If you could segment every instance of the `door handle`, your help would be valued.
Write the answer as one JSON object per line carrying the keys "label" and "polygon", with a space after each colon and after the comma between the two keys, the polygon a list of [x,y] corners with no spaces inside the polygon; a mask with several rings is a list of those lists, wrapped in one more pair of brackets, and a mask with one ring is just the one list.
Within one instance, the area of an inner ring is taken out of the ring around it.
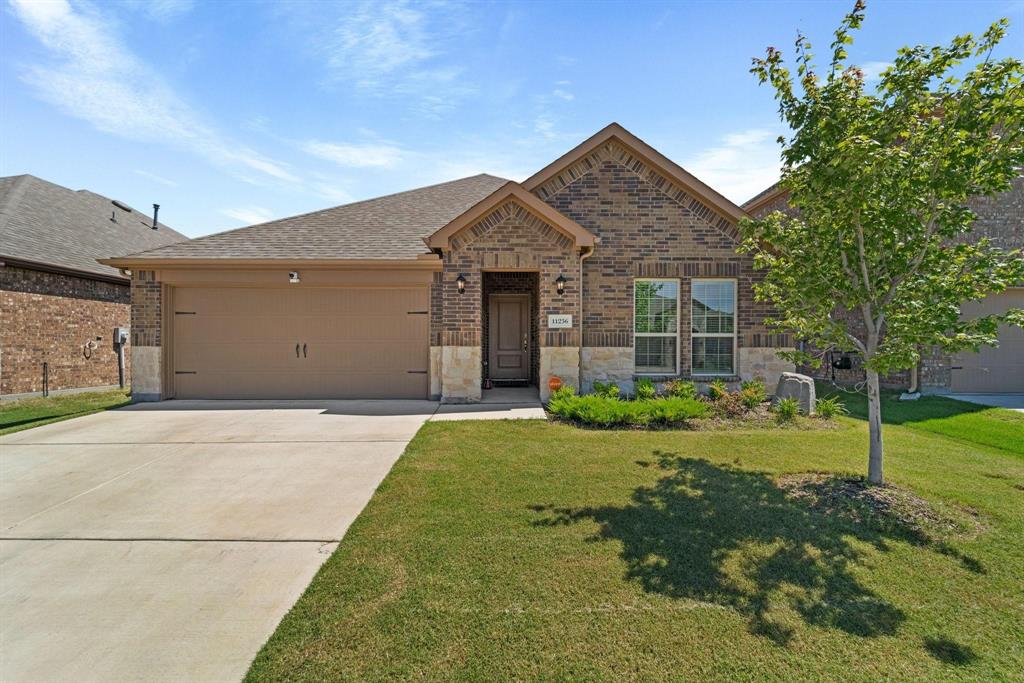
{"label": "door handle", "polygon": [[527,353],[528,349],[528,334],[524,333],[523,338],[522,347],[522,351]]}
{"label": "door handle", "polygon": [[297,342],[295,349],[296,357],[299,358],[300,348],[300,346]]}
{"label": "door handle", "polygon": [[303,342],[302,348],[303,358],[307,357],[307,345],[304,343]]}

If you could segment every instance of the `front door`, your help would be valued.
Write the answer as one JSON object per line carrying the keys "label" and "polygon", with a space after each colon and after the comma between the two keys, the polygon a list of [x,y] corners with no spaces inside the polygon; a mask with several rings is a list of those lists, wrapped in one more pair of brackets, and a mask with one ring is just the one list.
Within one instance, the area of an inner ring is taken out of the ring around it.
{"label": "front door", "polygon": [[491,294],[489,298],[489,377],[494,380],[529,380],[530,372],[530,295]]}

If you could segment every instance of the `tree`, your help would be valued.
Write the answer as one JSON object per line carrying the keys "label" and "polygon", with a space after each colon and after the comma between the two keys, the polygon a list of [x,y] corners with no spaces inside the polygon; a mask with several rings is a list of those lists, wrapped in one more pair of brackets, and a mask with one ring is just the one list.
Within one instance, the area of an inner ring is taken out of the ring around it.
{"label": "tree", "polygon": [[[861,354],[866,369],[870,436],[868,481],[883,483],[883,451],[879,375],[915,366],[922,348],[937,346],[952,352],[996,343],[999,323],[1024,324],[1024,310],[961,320],[959,305],[1024,281],[1024,258],[1020,252],[1001,251],[970,234],[974,218],[967,200],[1008,190],[1024,165],[1024,67],[1018,58],[993,59],[993,51],[1005,35],[1009,22],[1000,19],[977,39],[969,34],[955,37],[948,46],[903,48],[870,93],[862,71],[848,62],[847,48],[864,20],[865,4],[859,0],[834,33],[829,66],[823,74],[816,72],[809,40],[799,34],[795,44],[796,78],[785,66],[781,52],[769,46],[763,59],[755,57],[751,71],[774,88],[781,118],[793,132],[782,138],[782,187],[788,190],[791,210],[741,222],[743,247],[767,273],[755,290],[758,299],[771,302],[778,312],[768,323],[820,348],[836,348]],[[789,352],[790,360],[815,364],[821,360],[805,352]]]}

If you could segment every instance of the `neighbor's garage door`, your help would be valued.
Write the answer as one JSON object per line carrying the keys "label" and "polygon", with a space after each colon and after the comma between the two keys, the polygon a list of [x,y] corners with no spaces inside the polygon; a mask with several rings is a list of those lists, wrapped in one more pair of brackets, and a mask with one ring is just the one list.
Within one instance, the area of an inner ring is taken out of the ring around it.
{"label": "neighbor's garage door", "polygon": [[296,287],[273,289],[175,287],[173,299],[174,314],[173,347],[176,398],[427,398],[429,381],[428,288],[308,288]]}
{"label": "neighbor's garage door", "polygon": [[[1024,329],[1012,326],[1002,326],[999,333],[1000,343],[998,348],[984,347],[978,353],[966,352],[958,354],[953,363],[951,388],[954,392],[967,393],[1024,393]],[[1011,289],[978,302],[971,302],[962,307],[963,315],[971,317],[988,314],[1005,312],[1009,308],[1024,308],[1024,289]]]}

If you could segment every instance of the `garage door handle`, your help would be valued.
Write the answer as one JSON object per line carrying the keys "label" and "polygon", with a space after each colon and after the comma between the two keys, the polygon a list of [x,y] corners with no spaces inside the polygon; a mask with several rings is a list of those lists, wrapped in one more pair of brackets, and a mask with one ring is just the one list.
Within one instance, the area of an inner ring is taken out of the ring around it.
{"label": "garage door handle", "polygon": [[302,351],[304,359],[306,356],[307,358],[307,345],[304,343],[302,346]]}
{"label": "garage door handle", "polygon": [[295,349],[296,357],[299,358],[300,356],[300,346],[297,342]]}

